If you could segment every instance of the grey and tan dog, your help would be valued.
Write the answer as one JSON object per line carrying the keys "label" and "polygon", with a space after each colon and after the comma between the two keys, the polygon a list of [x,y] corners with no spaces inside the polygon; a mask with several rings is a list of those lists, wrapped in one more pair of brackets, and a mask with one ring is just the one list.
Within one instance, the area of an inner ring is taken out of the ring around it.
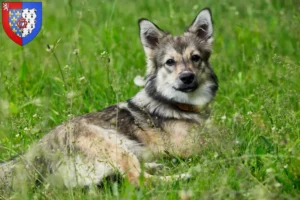
{"label": "grey and tan dog", "polygon": [[101,111],[84,115],[76,118],[56,127],[28,150],[23,156],[0,165],[0,188],[10,188],[19,187],[34,180],[51,182],[56,185],[61,184],[68,187],[87,186],[100,183],[103,179],[118,172],[127,177],[130,182],[136,185],[140,184],[139,178],[141,174],[146,180],[153,178],[168,180],[175,178],[185,178],[188,174],[168,176],[153,176],[143,170],[142,163],[147,167],[158,166],[153,162],[160,155],[171,154],[186,158],[201,151],[201,139],[199,135],[199,126],[203,125],[209,114],[208,105],[213,99],[218,88],[217,78],[208,61],[212,50],[213,34],[212,18],[210,9],[206,8],[201,11],[182,36],[173,36],[159,28],[147,19],[139,19],[140,36],[147,58],[147,70],[144,88],[128,101],[113,105]]}

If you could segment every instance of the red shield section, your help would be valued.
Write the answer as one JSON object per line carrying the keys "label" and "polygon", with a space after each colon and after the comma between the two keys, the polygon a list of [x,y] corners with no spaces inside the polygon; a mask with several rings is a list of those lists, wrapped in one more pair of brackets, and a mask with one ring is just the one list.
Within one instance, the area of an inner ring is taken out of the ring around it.
{"label": "red shield section", "polygon": [[[22,39],[21,37],[17,35],[16,31],[14,32],[12,28],[11,30],[10,17],[11,15],[13,10],[18,9],[22,9],[22,2],[3,2],[2,5],[2,25],[6,33],[10,38],[11,39],[16,43],[22,46]],[[22,25],[22,21],[19,21],[19,24]],[[17,18],[16,20],[18,20]]]}

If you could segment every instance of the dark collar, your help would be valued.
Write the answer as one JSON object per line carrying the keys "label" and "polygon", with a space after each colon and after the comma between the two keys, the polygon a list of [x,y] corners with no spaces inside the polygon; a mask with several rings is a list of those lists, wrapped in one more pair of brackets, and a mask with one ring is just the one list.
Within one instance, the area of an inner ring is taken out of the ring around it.
{"label": "dark collar", "polygon": [[188,112],[200,113],[198,112],[200,112],[200,108],[198,106],[194,105],[179,103],[174,104],[181,110]]}

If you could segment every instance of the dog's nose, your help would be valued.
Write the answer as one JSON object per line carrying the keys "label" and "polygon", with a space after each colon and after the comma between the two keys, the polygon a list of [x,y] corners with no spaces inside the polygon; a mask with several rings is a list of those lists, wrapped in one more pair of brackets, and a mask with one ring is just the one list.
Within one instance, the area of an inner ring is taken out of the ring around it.
{"label": "dog's nose", "polygon": [[185,84],[190,84],[194,81],[195,77],[194,73],[190,72],[185,72],[187,73],[182,73],[179,77],[180,80]]}

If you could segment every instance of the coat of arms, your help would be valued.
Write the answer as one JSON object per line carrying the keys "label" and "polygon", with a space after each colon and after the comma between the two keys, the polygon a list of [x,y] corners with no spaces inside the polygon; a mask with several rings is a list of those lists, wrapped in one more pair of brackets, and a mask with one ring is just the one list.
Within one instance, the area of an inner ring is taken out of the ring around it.
{"label": "coat of arms", "polygon": [[40,30],[42,25],[42,2],[2,2],[2,24],[5,31],[8,36],[16,43],[22,46],[26,45],[36,37]]}

